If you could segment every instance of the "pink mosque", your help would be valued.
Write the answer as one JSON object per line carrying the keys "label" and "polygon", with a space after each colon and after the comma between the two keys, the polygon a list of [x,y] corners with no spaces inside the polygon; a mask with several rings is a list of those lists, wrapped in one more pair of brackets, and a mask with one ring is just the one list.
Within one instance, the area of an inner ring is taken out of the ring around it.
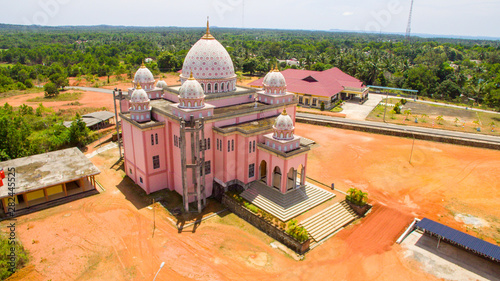
{"label": "pink mosque", "polygon": [[206,204],[206,198],[235,184],[245,189],[256,183],[281,193],[286,194],[305,185],[307,154],[310,149],[299,136],[294,135],[294,129],[297,100],[294,94],[287,91],[285,77],[276,69],[271,70],[264,78],[261,89],[237,86],[237,78],[231,58],[225,48],[211,35],[207,24],[206,34],[191,48],[185,59],[180,77],[181,85],[168,86],[164,81],[156,82],[151,71],[142,65],[135,75],[132,88],[128,89],[128,96],[121,101],[122,130],[124,147],[124,159],[126,174],[148,194],[163,189],[174,190],[183,197],[183,207],[189,212],[189,203],[195,202],[199,213]]}

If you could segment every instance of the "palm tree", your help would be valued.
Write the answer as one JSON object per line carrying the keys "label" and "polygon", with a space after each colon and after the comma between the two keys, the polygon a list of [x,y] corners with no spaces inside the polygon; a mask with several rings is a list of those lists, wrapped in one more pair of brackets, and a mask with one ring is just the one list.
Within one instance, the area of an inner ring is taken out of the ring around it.
{"label": "palm tree", "polygon": [[440,115],[436,117],[436,122],[440,125],[442,125],[442,121],[444,121],[443,117],[444,116]]}

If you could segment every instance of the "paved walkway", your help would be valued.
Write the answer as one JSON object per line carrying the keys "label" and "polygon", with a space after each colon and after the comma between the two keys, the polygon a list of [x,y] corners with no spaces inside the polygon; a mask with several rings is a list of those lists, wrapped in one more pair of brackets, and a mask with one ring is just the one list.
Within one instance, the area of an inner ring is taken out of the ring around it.
{"label": "paved walkway", "polygon": [[380,102],[383,98],[383,95],[375,94],[370,94],[367,101],[363,104],[359,104],[359,102],[355,100],[353,101],[346,101],[344,105],[341,113],[346,114],[346,118],[350,119],[359,120],[364,120],[370,113]]}
{"label": "paved walkway", "polygon": [[301,113],[297,112],[297,117],[307,118],[333,122],[338,123],[351,124],[356,125],[367,126],[377,128],[382,128],[401,131],[405,131],[417,133],[421,133],[430,134],[438,136],[442,136],[460,138],[472,140],[484,141],[496,143],[500,143],[500,137],[488,135],[477,134],[453,131],[450,131],[437,129],[420,127],[408,126],[386,123],[369,121],[353,120],[342,118],[327,116],[305,113]]}
{"label": "paved walkway", "polygon": [[68,86],[64,88],[70,89],[74,89],[86,91],[97,92],[109,94],[112,94],[113,92],[113,90],[101,88],[88,87],[72,86]]}

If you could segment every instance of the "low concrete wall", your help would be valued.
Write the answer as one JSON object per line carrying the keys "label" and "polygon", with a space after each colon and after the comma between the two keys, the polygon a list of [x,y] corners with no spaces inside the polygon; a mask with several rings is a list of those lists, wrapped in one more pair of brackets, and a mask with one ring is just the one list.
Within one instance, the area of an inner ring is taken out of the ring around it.
{"label": "low concrete wall", "polygon": [[358,124],[348,124],[339,122],[323,120],[312,119],[301,117],[296,117],[296,122],[298,122],[323,126],[330,126],[338,128],[373,133],[412,138],[413,136],[417,139],[460,145],[491,149],[500,150],[500,144],[484,141],[466,139],[448,136],[442,136],[416,132],[403,131],[386,128],[366,126]]}
{"label": "low concrete wall", "polygon": [[310,239],[306,240],[303,244],[299,242],[285,232],[277,228],[262,218],[256,215],[225,194],[224,194],[222,198],[222,204],[227,207],[230,211],[234,213],[239,217],[243,219],[265,233],[269,236],[283,244],[294,251],[299,254],[303,254],[309,249]]}

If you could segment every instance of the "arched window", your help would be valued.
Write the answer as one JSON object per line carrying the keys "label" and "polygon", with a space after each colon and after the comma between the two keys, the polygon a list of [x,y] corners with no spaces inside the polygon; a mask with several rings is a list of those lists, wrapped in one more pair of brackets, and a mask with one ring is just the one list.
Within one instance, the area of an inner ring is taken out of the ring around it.
{"label": "arched window", "polygon": [[221,83],[221,91],[224,91],[224,83]]}
{"label": "arched window", "polygon": [[187,106],[190,108],[191,106],[191,101],[190,103],[189,101]]}
{"label": "arched window", "polygon": [[218,83],[215,83],[214,87],[214,91],[217,92],[218,90]]}
{"label": "arched window", "polygon": [[207,91],[210,92],[211,90],[211,84],[207,84]]}

